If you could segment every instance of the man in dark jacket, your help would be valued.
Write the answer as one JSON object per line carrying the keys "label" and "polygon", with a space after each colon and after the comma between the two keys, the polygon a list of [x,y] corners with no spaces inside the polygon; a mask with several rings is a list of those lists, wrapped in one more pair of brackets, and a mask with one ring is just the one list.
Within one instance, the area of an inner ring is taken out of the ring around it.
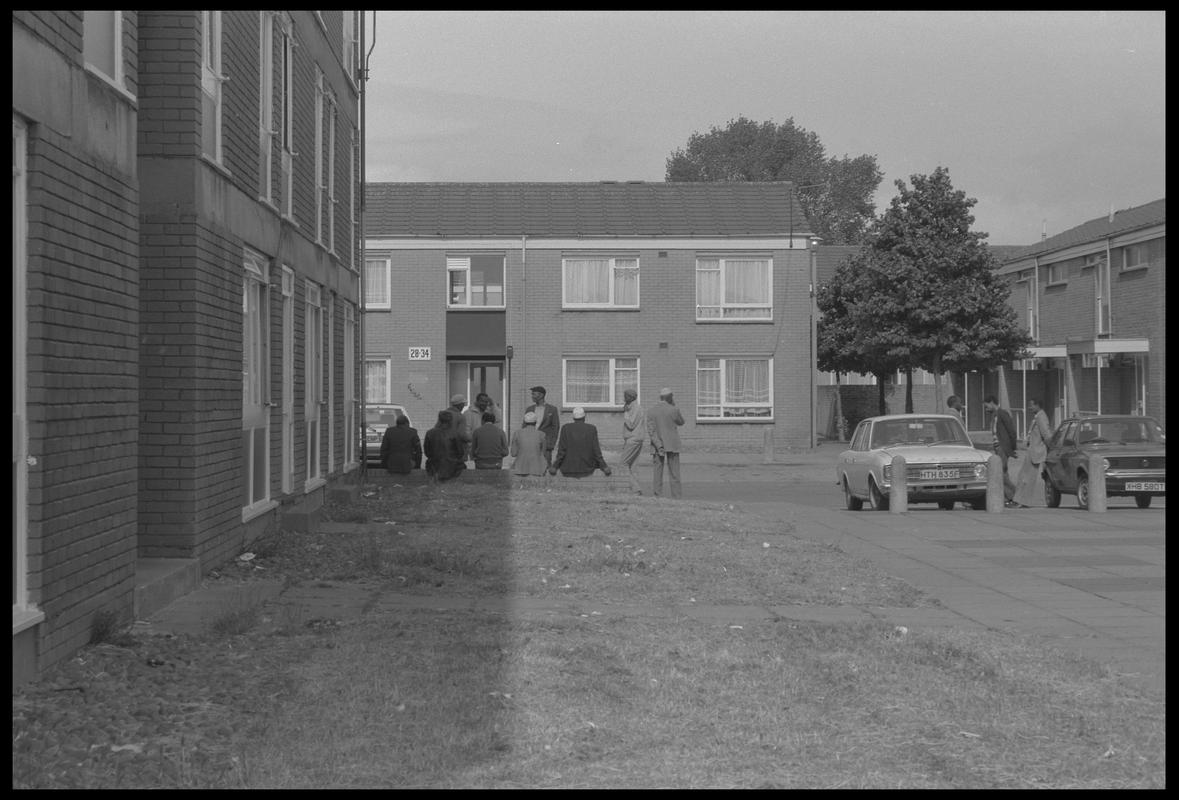
{"label": "man in dark jacket", "polygon": [[380,461],[390,474],[409,474],[411,470],[420,468],[422,460],[422,447],[418,432],[409,425],[409,420],[405,415],[399,414],[394,426],[389,426],[383,436],[380,451]]}
{"label": "man in dark jacket", "polygon": [[482,424],[472,433],[471,457],[475,464],[475,469],[502,469],[503,458],[508,455],[508,443],[505,432],[496,423],[496,415],[489,410],[482,413]]}
{"label": "man in dark jacket", "polygon": [[611,471],[602,454],[596,426],[585,422],[585,410],[579,406],[573,409],[573,422],[561,429],[556,455],[549,470],[551,475],[556,475],[559,470],[566,477],[582,478],[591,475],[595,469],[601,469],[606,476],[610,475]]}
{"label": "man in dark jacket", "polygon": [[1014,423],[1009,412],[1000,406],[997,398],[993,393],[984,398],[984,409],[990,416],[990,428],[993,438],[993,448],[995,453],[999,455],[1002,465],[1005,501],[1008,507],[1014,507],[1015,486],[1009,475],[1009,459],[1016,455],[1017,439]]}
{"label": "man in dark jacket", "polygon": [[547,393],[545,387],[537,385],[530,388],[533,404],[525,408],[525,413],[534,412],[536,416],[536,429],[546,436],[545,453],[546,461],[551,467],[552,461],[552,454],[556,445],[561,425],[557,407],[547,403]]}

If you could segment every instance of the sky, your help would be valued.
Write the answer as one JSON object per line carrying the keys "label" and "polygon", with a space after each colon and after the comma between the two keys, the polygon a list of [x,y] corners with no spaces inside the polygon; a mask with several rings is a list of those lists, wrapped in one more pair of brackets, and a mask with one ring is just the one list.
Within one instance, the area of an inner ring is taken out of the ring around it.
{"label": "sky", "polygon": [[990,245],[1027,245],[1108,213],[1165,198],[1165,12],[1128,12],[467,11],[365,11],[368,63],[366,177],[368,181],[664,181],[667,158],[696,132],[705,133],[739,117],[795,125],[818,135],[829,157],[874,155],[884,177],[874,200],[879,214],[897,194],[895,182],[946,167],[955,188],[976,199],[974,230],[987,233]]}

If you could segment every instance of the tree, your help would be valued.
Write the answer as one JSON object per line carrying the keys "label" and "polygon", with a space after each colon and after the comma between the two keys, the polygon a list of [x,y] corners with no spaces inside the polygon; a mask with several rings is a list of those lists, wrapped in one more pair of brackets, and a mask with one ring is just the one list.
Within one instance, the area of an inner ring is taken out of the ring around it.
{"label": "tree", "polygon": [[692,133],[686,147],[675,150],[666,162],[666,181],[738,182],[749,181],[790,181],[794,183],[802,206],[816,234],[829,244],[859,244],[876,212],[872,199],[883,177],[874,156],[828,158],[817,134],[796,126],[792,118],[779,125],[771,121],[756,123],[742,116],[729,122],[726,128],[712,127],[707,134]]}
{"label": "tree", "polygon": [[[1024,356],[1031,340],[1018,324],[1014,311],[1008,304],[1009,290],[994,274],[995,262],[984,241],[986,234],[970,231],[974,218],[968,211],[977,202],[952,186],[947,170],[939,166],[930,176],[912,175],[912,188],[897,180],[899,194],[869,230],[864,249],[832,280],[844,283],[839,288],[825,287],[818,298],[825,315],[818,342],[819,351],[828,355],[831,370],[843,365],[878,376],[924,368],[939,376],[946,370],[988,369]],[[911,381],[906,396],[906,412],[913,411]],[[937,407],[941,407],[940,382],[935,389]]]}

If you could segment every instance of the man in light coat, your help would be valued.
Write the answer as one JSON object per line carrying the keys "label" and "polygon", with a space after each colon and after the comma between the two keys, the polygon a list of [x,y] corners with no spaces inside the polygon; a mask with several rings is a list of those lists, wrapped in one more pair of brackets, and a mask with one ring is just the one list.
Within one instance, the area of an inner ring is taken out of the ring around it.
{"label": "man in light coat", "polygon": [[623,417],[623,445],[621,455],[622,464],[627,468],[632,490],[636,494],[642,495],[641,486],[634,471],[634,466],[641,452],[643,443],[647,436],[646,416],[644,411],[637,401],[637,392],[633,389],[627,389],[624,393],[625,403]]}
{"label": "man in light coat", "polygon": [[678,428],[684,424],[684,419],[679,409],[675,405],[671,388],[663,388],[660,393],[660,401],[647,410],[647,429],[653,450],[653,487],[655,496],[663,496],[663,475],[665,463],[668,471],[671,497],[679,499],[682,495],[680,468],[680,457],[681,445]]}

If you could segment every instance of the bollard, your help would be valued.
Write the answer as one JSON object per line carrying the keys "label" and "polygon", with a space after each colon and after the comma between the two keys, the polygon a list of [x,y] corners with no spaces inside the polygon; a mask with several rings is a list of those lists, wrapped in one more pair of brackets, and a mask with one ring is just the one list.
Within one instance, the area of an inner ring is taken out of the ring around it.
{"label": "bollard", "polygon": [[986,511],[990,513],[1001,513],[1005,505],[1005,501],[1002,460],[998,454],[993,454],[988,458],[987,466]]}
{"label": "bollard", "polygon": [[889,512],[894,513],[907,513],[907,470],[905,458],[901,455],[895,455],[892,460],[892,478],[890,490]]}
{"label": "bollard", "polygon": [[1104,457],[1098,454],[1094,454],[1089,456],[1088,471],[1088,481],[1089,487],[1087,509],[1092,512],[1107,512],[1107,500],[1104,462]]}
{"label": "bollard", "polygon": [[771,428],[766,428],[763,433],[763,464],[770,464],[774,462],[774,449],[773,432]]}

